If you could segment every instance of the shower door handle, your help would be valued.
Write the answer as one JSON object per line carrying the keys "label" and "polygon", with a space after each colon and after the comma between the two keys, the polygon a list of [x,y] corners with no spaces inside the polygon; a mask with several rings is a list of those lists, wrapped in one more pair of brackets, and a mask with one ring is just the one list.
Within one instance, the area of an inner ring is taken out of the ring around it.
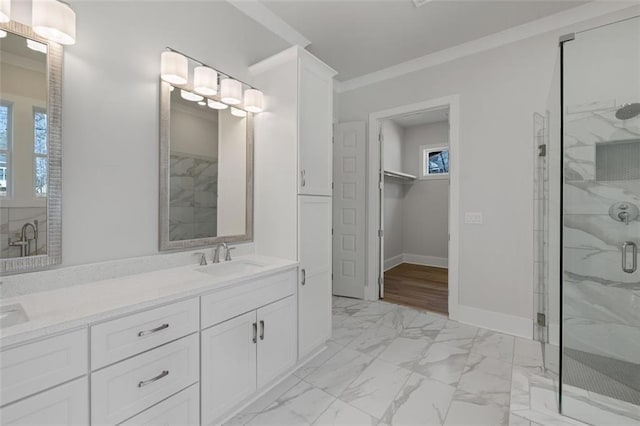
{"label": "shower door handle", "polygon": [[[622,246],[622,268],[625,273],[634,273],[637,269],[637,245],[632,241],[625,241]],[[628,266],[628,248],[631,247],[632,259],[632,264],[630,269]]]}

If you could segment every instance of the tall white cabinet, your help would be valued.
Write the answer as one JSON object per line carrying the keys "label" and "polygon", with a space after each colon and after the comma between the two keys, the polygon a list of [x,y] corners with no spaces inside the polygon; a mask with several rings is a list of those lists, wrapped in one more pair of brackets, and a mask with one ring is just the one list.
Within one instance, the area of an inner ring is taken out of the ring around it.
{"label": "tall white cabinet", "polygon": [[255,117],[255,216],[254,236],[257,253],[299,260],[300,264],[298,286],[298,356],[302,359],[324,344],[331,334],[331,311],[332,147],[333,97],[333,78],[336,72],[304,49],[294,46],[251,67],[254,84],[265,92],[266,112]]}

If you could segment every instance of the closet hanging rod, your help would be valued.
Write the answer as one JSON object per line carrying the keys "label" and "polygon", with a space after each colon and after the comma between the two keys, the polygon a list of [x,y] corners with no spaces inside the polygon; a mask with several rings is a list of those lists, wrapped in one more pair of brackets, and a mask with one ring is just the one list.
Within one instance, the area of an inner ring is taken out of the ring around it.
{"label": "closet hanging rod", "polygon": [[409,180],[411,181],[416,179],[416,176],[410,174],[399,172],[388,170],[384,170],[384,175],[387,176],[401,179],[405,180]]}

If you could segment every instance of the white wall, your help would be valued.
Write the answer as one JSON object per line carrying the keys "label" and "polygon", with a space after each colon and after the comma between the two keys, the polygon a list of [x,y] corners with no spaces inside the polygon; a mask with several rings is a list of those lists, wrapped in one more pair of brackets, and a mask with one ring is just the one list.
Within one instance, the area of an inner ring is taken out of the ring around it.
{"label": "white wall", "polygon": [[[404,185],[396,179],[385,177],[384,194],[384,259],[390,261],[394,258],[403,254],[404,245],[403,236],[403,229],[402,225],[403,221],[404,211],[403,201],[405,193]],[[383,166],[385,170],[402,171],[403,135],[403,129],[391,120],[384,120],[381,124],[384,141],[383,146]]]}
{"label": "white wall", "polygon": [[77,16],[77,44],[65,48],[63,90],[63,265],[70,265],[158,253],[159,127],[159,86],[160,54],[166,46],[171,46],[239,78],[247,79],[248,65],[284,49],[288,44],[225,2],[149,2],[145,1],[109,2],[71,1]]}
{"label": "white wall", "polygon": [[484,213],[483,225],[466,225],[459,219],[453,226],[460,228],[459,304],[527,319],[532,318],[533,208],[532,196],[533,162],[531,146],[533,112],[545,110],[556,58],[559,36],[578,29],[588,28],[633,14],[626,11],[571,27],[562,29],[371,85],[339,94],[340,121],[367,120],[369,113],[455,94],[460,94],[461,109],[460,123],[461,215],[468,211]]}
{"label": "white wall", "polygon": [[[447,177],[443,179],[417,179],[407,186],[403,204],[403,212],[402,225],[404,253],[414,256],[422,257],[424,262],[428,262],[430,258],[436,258],[445,264],[448,257],[448,233],[449,181]],[[420,146],[444,147],[449,145],[449,125],[447,121],[417,126],[406,127],[404,131],[403,172],[419,176],[419,172],[421,160]]]}

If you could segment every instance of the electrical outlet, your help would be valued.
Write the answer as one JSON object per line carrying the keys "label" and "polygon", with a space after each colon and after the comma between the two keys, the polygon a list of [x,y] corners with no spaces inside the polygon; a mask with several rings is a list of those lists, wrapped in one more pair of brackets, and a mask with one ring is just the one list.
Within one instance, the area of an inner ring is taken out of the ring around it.
{"label": "electrical outlet", "polygon": [[482,224],[483,222],[483,217],[481,212],[466,212],[465,215],[465,223],[468,224]]}

